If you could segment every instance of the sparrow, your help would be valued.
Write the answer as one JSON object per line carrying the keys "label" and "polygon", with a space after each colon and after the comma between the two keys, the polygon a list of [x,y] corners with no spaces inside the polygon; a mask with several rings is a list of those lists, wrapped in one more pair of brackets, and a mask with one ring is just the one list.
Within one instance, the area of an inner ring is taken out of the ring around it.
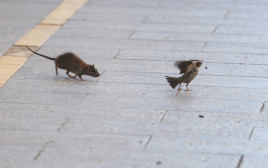
{"label": "sparrow", "polygon": [[188,87],[189,83],[197,76],[199,69],[201,66],[203,62],[203,60],[191,60],[187,61],[176,61],[174,65],[180,69],[180,74],[184,74],[180,77],[176,78],[177,77],[172,77],[166,76],[167,83],[168,81],[170,85],[173,89],[175,89],[177,85],[179,85],[178,92],[181,90],[181,83],[186,83],[187,90],[184,91],[191,91]]}

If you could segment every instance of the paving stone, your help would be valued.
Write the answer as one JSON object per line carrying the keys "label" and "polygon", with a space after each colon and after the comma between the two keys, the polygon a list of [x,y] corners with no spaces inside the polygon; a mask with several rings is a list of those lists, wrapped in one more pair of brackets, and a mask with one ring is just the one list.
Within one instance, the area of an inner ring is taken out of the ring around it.
{"label": "paving stone", "polygon": [[226,26],[225,24],[225,26],[221,25],[222,26],[219,26],[215,33],[218,34],[241,34],[248,35],[246,34],[257,35],[267,35],[268,33],[267,29],[266,27],[258,26],[254,25],[256,26],[234,26],[230,25]]}
{"label": "paving stone", "polygon": [[[38,50],[38,52],[52,57],[55,57],[63,53],[68,52],[72,52],[79,56],[79,57],[83,59],[88,58],[86,59],[94,58],[98,59],[99,58],[113,58],[119,51],[119,49],[110,49],[94,48],[90,48],[77,46],[67,47],[57,47],[59,46],[49,47],[45,46]],[[27,65],[33,63],[31,62],[35,63],[38,61],[31,61],[35,59],[41,60],[39,59],[41,58],[36,55],[33,55],[29,61],[28,61]],[[88,62],[88,63],[92,64],[92,61]],[[41,62],[45,62],[48,63],[45,60]]]}
{"label": "paving stone", "polygon": [[255,128],[254,129],[252,135],[250,139],[250,140],[255,141],[267,141],[268,137],[268,127],[257,127]]}
{"label": "paving stone", "polygon": [[87,5],[96,5],[113,6],[119,6],[130,7],[128,6],[133,7],[146,7],[153,8],[158,6],[160,1],[158,0],[154,0],[144,1],[140,0],[136,1],[132,1],[116,0],[93,0]]}
{"label": "paving stone", "polygon": [[250,54],[266,54],[268,53],[267,48],[268,47],[264,45],[266,44],[238,44],[232,43],[234,44],[220,43],[207,43],[206,47],[203,50],[203,51],[208,52],[217,52],[236,53],[245,54],[243,53]]}
{"label": "paving stone", "polygon": [[[267,88],[267,85],[264,83],[268,80],[265,78],[251,77],[249,78],[245,77],[223,76],[205,75],[199,74],[191,83],[192,86],[196,85],[203,86],[213,86],[224,87],[224,88],[228,87],[255,88],[263,88],[261,89]],[[177,74],[173,74],[163,73],[164,74],[157,73],[153,73],[131,72],[121,72],[109,71],[105,71],[105,74],[97,81],[104,82],[114,82],[119,83],[152,84],[166,84],[166,81],[165,76],[175,76],[173,77],[180,76],[176,73]]]}
{"label": "paving stone", "polygon": [[241,54],[227,53],[221,52],[223,53],[209,52],[188,52],[176,50],[145,50],[147,49],[136,51],[138,50],[128,49],[122,49],[119,54],[117,58],[120,59],[127,59],[136,60],[134,59],[142,60],[163,61],[161,60],[170,61],[184,60],[191,59],[202,59],[205,63],[207,62],[226,63],[247,64],[266,64],[268,61],[267,57],[265,55],[251,54]]}
{"label": "paving stone", "polygon": [[191,17],[187,17],[169,16],[149,16],[148,19],[145,20],[145,22],[152,23],[165,23],[169,24],[173,23],[182,24],[189,24],[206,25],[215,25],[215,26],[221,23],[222,23],[223,19],[219,18],[200,17],[199,18]]}
{"label": "paving stone", "polygon": [[46,131],[57,131],[58,127],[65,121],[62,119],[56,119],[48,118],[50,119],[42,118],[19,118],[13,118],[5,117],[0,119],[0,129],[3,130],[27,130]]}
{"label": "paving stone", "polygon": [[74,117],[74,118],[78,117],[83,117],[87,116],[87,113],[80,113],[80,107],[78,106],[70,106],[66,105],[66,106],[51,105],[31,104],[27,104],[7,103],[1,103],[1,105],[0,114],[2,118],[21,118],[21,119],[25,118],[26,120],[30,118],[35,119],[36,117],[38,121],[39,118],[46,118],[48,119],[52,118],[52,120],[59,119],[68,119]]}
{"label": "paving stone", "polygon": [[76,105],[80,103],[84,96],[83,94],[60,94],[46,93],[42,93],[42,95],[39,95],[35,93],[18,93],[14,95],[11,95],[7,93],[8,94],[1,94],[0,101],[8,103],[9,102],[23,103],[42,104],[49,104],[68,105]]}
{"label": "paving stone", "polygon": [[[80,167],[91,166],[98,165],[104,168],[114,168],[118,165],[125,167],[139,167],[143,168],[150,167],[158,167],[162,166],[167,167],[171,167],[175,165],[182,167],[194,167],[202,168],[217,167],[221,168],[228,167],[233,167],[238,163],[236,163],[240,156],[234,155],[225,155],[221,154],[215,155],[208,154],[186,153],[170,153],[164,154],[160,152],[154,153],[135,151],[122,151],[114,150],[112,151],[108,150],[105,152],[100,152],[100,150],[78,149],[58,147],[57,149],[49,148],[46,151],[48,152],[42,156],[47,158],[46,159],[40,159],[37,165],[50,166],[55,166],[51,164],[54,159],[57,164],[56,166],[68,167],[73,167],[73,165]],[[62,151],[66,151],[60,155],[60,159],[56,161],[55,159]],[[44,162],[47,159],[51,160],[51,162]],[[64,158],[69,158],[66,162]],[[78,152],[82,150],[84,152]],[[222,162],[218,162],[219,159]],[[193,160],[195,161],[193,164]],[[176,157],[173,156],[176,155]]]}
{"label": "paving stone", "polygon": [[172,152],[185,152],[208,153],[215,154],[219,153],[223,153],[239,155],[243,154],[250,155],[262,155],[267,152],[268,148],[267,144],[265,142],[255,143],[257,142],[252,143],[247,139],[234,139],[226,137],[225,139],[214,137],[213,139],[205,138],[206,137],[195,139],[196,138],[188,139],[179,139],[178,137],[174,136],[154,136],[151,141],[147,148],[148,151],[153,152],[167,151]]}
{"label": "paving stone", "polygon": [[[164,102],[163,99],[155,98],[150,97],[146,95],[142,97],[132,96],[125,97],[127,96],[113,95],[115,96],[109,95],[104,96],[94,95],[87,95],[83,101],[82,101],[81,105],[92,107],[96,107],[97,105],[101,105],[102,107],[125,108],[146,109],[169,110],[178,110],[195,111],[220,112],[243,113],[253,113],[257,114],[263,102],[236,101],[230,100],[211,100],[193,99],[192,95],[187,96],[187,98],[178,96],[178,98],[174,97],[176,92],[166,97]],[[247,106],[243,106],[246,102]],[[192,106],[193,103],[197,106]]]}
{"label": "paving stone", "polygon": [[80,10],[78,14],[74,17],[74,19],[84,17],[81,15],[86,15],[94,13],[95,14],[99,15],[105,13],[112,13],[116,15],[119,14],[123,14],[130,15],[128,14],[142,15],[140,14],[147,15],[155,15],[180,16],[184,16],[201,17],[199,16],[206,17],[222,17],[226,14],[226,10],[210,10],[204,11],[193,9],[195,10],[184,9],[176,10],[176,8],[170,8],[168,11],[164,8],[156,8],[142,7],[138,7],[128,6],[130,7],[124,6],[110,6],[112,5],[106,6],[95,4],[93,5],[89,3],[87,8],[84,8]]}
{"label": "paving stone", "polygon": [[[53,139],[59,134],[56,128],[53,132],[52,130],[50,131],[41,130],[37,131],[37,129],[35,130],[12,129],[6,130],[1,128],[0,133],[1,131],[0,146],[3,147],[5,146],[10,147],[25,147],[29,146],[28,147],[34,146],[32,147],[37,147],[41,148],[45,143]],[[36,150],[36,154],[37,152],[39,150]]]}
{"label": "paving stone", "polygon": [[1,161],[1,166],[5,167],[9,167],[11,165],[15,168],[24,168],[31,167],[33,164],[33,158],[36,154],[42,147],[41,145],[39,146],[33,146],[35,145],[29,146],[14,146],[0,145],[0,152],[1,156],[0,163]]}
{"label": "paving stone", "polygon": [[257,156],[259,157],[253,156],[244,156],[243,161],[241,164],[241,168],[248,168],[250,167],[261,168],[265,165],[267,165],[268,161],[268,157],[266,156]]}
{"label": "paving stone", "polygon": [[[60,47],[64,45],[66,47],[70,47],[76,45],[83,47],[93,48],[114,49],[122,49],[126,48],[131,49],[152,49],[150,50],[159,49],[174,49],[190,51],[201,51],[204,45],[204,43],[200,42],[166,42],[160,41],[138,40],[133,40],[115,39],[117,40],[111,39],[91,39],[89,43],[88,38],[84,37],[70,37],[66,36],[68,37],[51,37],[51,39],[50,43],[46,44],[46,46],[54,46]],[[63,45],[62,41],[66,41]]]}
{"label": "paving stone", "polygon": [[117,38],[124,39],[128,39],[133,33],[133,31],[121,31],[107,30],[109,31],[101,30],[91,30],[89,33],[88,29],[84,29],[78,28],[80,29],[66,29],[56,33],[55,36],[64,36],[64,37],[68,36],[73,37],[73,36],[77,37],[81,36],[80,37],[94,38],[117,39]]}
{"label": "paving stone", "polygon": [[235,34],[212,34],[214,35],[208,34],[195,34],[191,33],[187,34],[183,33],[177,33],[157,32],[135,32],[131,37],[131,39],[155,40],[164,40],[189,41],[193,41],[210,42],[229,43],[257,43],[255,44],[262,43],[266,43],[268,40],[266,36],[247,35]]}
{"label": "paving stone", "polygon": [[85,20],[82,22],[79,20],[75,18],[75,16],[74,15],[73,19],[69,20],[67,24],[64,25],[64,28],[73,29],[79,27],[90,30],[120,30],[141,31],[161,31],[163,30],[173,32],[188,32],[212,33],[216,26],[212,25],[207,25],[177,24],[150,23],[138,22],[134,22],[126,21],[123,23],[118,22],[116,23],[112,22],[106,23],[108,22],[99,22],[93,23]]}
{"label": "paving stone", "polygon": [[[100,71],[114,71],[143,72],[166,73],[177,73],[178,77],[179,71],[174,65],[174,61],[161,61],[139,60],[113,59],[89,58],[84,58],[83,60],[91,64],[94,64],[96,68]],[[204,61],[199,74],[214,75],[234,76],[247,77],[258,77],[263,78],[268,77],[265,72],[268,71],[267,65],[263,65],[237,64],[215,63],[209,63],[211,62],[206,63],[204,59]],[[39,57],[33,57],[24,67],[35,69],[35,66],[38,65],[38,67],[47,69],[52,68],[54,63],[50,61],[45,60]],[[52,65],[47,65],[51,62]],[[117,57],[118,54],[114,56]],[[39,60],[43,60],[42,62]],[[217,71],[214,70],[217,69]],[[254,71],[251,70],[254,69]],[[60,70],[63,71],[65,70]]]}

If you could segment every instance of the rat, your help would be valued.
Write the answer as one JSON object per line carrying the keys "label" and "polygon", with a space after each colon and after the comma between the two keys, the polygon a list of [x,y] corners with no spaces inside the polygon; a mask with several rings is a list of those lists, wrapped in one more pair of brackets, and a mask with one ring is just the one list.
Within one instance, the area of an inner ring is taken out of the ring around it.
{"label": "rat", "polygon": [[[36,52],[31,49],[27,46],[26,46],[30,51],[37,55],[41,56],[50,60],[54,60],[55,63],[56,75],[58,75],[58,68],[67,70],[66,73],[70,78],[76,78],[77,76],[81,79],[79,80],[84,80],[82,77],[82,75],[88,75],[93,77],[97,77],[101,74],[99,74],[97,69],[94,67],[94,63],[93,65],[86,64],[82,59],[81,60],[78,56],[71,52],[67,52],[60,55],[55,58],[50,57]],[[69,72],[72,72],[76,75],[74,76],[70,75]]]}

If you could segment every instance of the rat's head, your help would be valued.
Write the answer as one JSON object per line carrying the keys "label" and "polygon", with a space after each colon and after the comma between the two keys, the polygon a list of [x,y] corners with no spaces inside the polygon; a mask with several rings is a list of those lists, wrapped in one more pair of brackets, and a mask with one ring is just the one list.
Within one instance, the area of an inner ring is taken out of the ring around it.
{"label": "rat's head", "polygon": [[99,72],[98,71],[94,66],[94,64],[92,65],[87,65],[87,66],[84,72],[85,72],[85,75],[90,75],[88,76],[96,77],[100,76]]}

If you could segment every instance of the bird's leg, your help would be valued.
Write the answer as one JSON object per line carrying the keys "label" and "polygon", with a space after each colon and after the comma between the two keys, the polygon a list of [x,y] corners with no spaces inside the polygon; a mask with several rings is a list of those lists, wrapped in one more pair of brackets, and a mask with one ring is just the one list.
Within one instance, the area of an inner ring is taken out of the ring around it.
{"label": "bird's leg", "polygon": [[181,84],[180,82],[178,89],[177,88],[178,91],[183,90],[181,88]]}
{"label": "bird's leg", "polygon": [[190,91],[192,90],[188,88],[188,84],[186,85],[187,89],[184,91]]}
{"label": "bird's leg", "polygon": [[178,89],[177,88],[178,91],[176,95],[176,97],[179,93],[181,89],[182,91],[181,87],[181,83],[180,82]]}

